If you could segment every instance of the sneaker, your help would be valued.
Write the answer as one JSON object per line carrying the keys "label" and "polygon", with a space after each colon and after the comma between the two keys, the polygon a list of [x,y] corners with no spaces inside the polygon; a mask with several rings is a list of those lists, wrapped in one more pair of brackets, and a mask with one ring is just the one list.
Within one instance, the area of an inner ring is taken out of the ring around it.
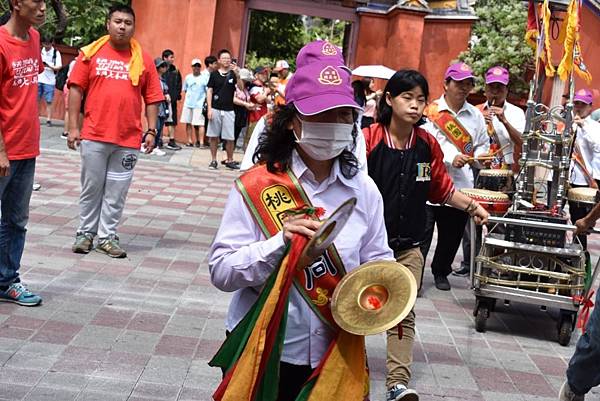
{"label": "sneaker", "polygon": [[120,247],[119,243],[119,239],[117,235],[112,235],[107,238],[100,241],[96,248],[95,248],[97,252],[103,253],[113,258],[125,258],[127,255],[125,250]]}
{"label": "sneaker", "polygon": [[151,155],[160,156],[165,156],[166,154],[167,153],[158,148],[154,148],[152,152],[151,151]]}
{"label": "sneaker", "polygon": [[68,137],[68,132],[63,132],[61,135],[61,136],[63,139],[67,139]]}
{"label": "sneaker", "polygon": [[72,247],[72,252],[75,253],[86,254],[90,252],[93,246],[93,235],[89,233],[77,233],[75,241]]}
{"label": "sneaker", "polygon": [[40,305],[42,301],[41,297],[30,292],[21,282],[12,284],[4,291],[0,291],[0,301],[5,302],[12,302],[24,306],[35,306]]}
{"label": "sneaker", "polygon": [[239,163],[235,161],[231,161],[231,162],[224,163],[226,167],[232,170],[238,170],[240,169],[240,165]]}
{"label": "sneaker", "polygon": [[223,165],[226,165],[228,163],[227,159],[225,159],[221,161],[222,166]]}
{"label": "sneaker", "polygon": [[32,190],[35,191],[39,191],[41,188],[41,184],[37,183],[34,183],[32,187]]}
{"label": "sneaker", "polygon": [[217,161],[213,160],[209,165],[209,169],[216,170],[218,169],[218,166]]}
{"label": "sneaker", "polygon": [[174,139],[170,139],[167,145],[166,146],[168,149],[177,151],[182,149],[182,147],[178,145],[177,144]]}
{"label": "sneaker", "polygon": [[396,385],[389,389],[387,393],[386,401],[418,401],[419,399],[418,393],[414,390],[406,388],[405,386],[400,384],[396,384]]}
{"label": "sneaker", "polygon": [[438,290],[447,291],[451,290],[451,286],[446,276],[434,276],[435,285]]}
{"label": "sneaker", "polygon": [[463,266],[461,269],[453,271],[452,274],[455,276],[461,277],[465,277],[470,275],[470,271],[469,267]]}
{"label": "sneaker", "polygon": [[584,401],[585,399],[585,395],[577,395],[573,393],[568,383],[568,381],[565,381],[562,386],[559,393],[559,401]]}
{"label": "sneaker", "polygon": [[143,153],[147,152],[146,151],[146,147],[145,143],[142,143],[140,147],[140,151]]}

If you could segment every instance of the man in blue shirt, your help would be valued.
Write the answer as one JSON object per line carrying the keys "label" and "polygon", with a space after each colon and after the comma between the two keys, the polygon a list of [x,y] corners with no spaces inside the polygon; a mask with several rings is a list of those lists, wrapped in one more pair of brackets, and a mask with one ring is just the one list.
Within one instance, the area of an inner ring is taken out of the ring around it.
{"label": "man in blue shirt", "polygon": [[[205,119],[203,115],[203,106],[206,96],[206,89],[209,75],[201,73],[201,60],[197,58],[192,60],[192,73],[187,75],[183,83],[183,90],[185,93],[184,105],[180,122],[186,124],[187,140],[187,146],[190,147],[194,146],[199,147],[204,143],[205,127]],[[192,138],[192,127],[193,127],[196,135]]]}

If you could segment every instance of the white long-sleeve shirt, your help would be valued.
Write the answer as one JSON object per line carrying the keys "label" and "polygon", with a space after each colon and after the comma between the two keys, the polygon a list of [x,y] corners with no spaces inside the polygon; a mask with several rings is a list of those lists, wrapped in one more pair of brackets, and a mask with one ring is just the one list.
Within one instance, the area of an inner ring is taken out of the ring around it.
{"label": "white long-sleeve shirt", "polygon": [[[507,129],[503,123],[499,120],[497,116],[492,117],[492,123],[499,140],[499,144],[501,148],[504,148],[502,152],[506,163],[509,164],[514,164],[514,158],[513,154],[514,150],[514,143],[509,134]],[[524,130],[526,120],[524,111],[518,107],[505,101],[503,108],[504,114],[507,120],[518,132],[522,134]],[[483,108],[488,108],[489,104],[486,102]]]}
{"label": "white long-sleeve shirt", "polygon": [[[209,261],[212,284],[224,291],[235,291],[229,309],[225,325],[231,331],[242,319],[258,297],[260,289],[272,272],[278,268],[285,249],[284,236],[281,231],[269,239],[265,238],[238,191],[234,187],[229,195],[220,227],[212,244]],[[347,271],[351,271],[364,263],[375,260],[393,260],[393,254],[388,245],[383,215],[383,201],[375,184],[367,174],[361,171],[353,178],[347,179],[342,175],[337,160],[333,165],[330,176],[319,184],[295,150],[292,157],[291,168],[314,206],[324,207],[326,218],[350,197],[357,197],[357,204],[347,223],[336,239],[335,244]],[[288,308],[288,318],[282,360],[287,363],[316,367],[322,358],[332,338],[332,331],[317,316],[297,289],[292,285]]]}
{"label": "white long-sleeve shirt", "polygon": [[[435,101],[438,105],[438,111],[448,110],[471,135],[473,142],[473,150],[475,158],[481,156],[489,152],[490,148],[490,141],[483,116],[479,110],[474,106],[466,102],[456,114],[449,108],[443,95],[439,99]],[[455,157],[461,153],[452,142],[448,139],[444,133],[439,130],[433,122],[428,121],[421,127],[433,135],[440,145],[444,154],[444,162],[456,189],[469,188],[474,188],[473,175],[473,170],[469,164],[467,164],[461,168],[456,168],[451,165]]]}
{"label": "white long-sleeve shirt", "polygon": [[[600,124],[588,116],[583,122],[583,127],[577,126],[576,142],[581,152],[581,155],[588,171],[592,175],[594,179],[600,179]],[[571,161],[570,174],[570,183],[578,185],[588,185],[585,175],[578,164],[574,161]]]}

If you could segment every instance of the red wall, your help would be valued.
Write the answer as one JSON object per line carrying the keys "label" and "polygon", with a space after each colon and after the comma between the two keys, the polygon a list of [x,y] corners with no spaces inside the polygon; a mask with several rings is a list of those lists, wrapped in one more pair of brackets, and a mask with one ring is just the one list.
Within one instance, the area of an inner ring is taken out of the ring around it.
{"label": "red wall", "polygon": [[[585,64],[592,74],[593,80],[590,86],[594,95],[594,104],[597,108],[600,103],[600,48],[599,44],[600,34],[600,17],[592,12],[589,8],[584,7],[581,16],[581,23],[582,29],[580,34],[583,57]],[[576,87],[588,87],[586,82],[577,77],[576,83]]]}
{"label": "red wall", "polygon": [[[145,51],[149,53],[153,58],[160,57],[163,50],[168,48],[174,51],[176,58],[175,63],[184,78],[191,70],[191,60],[196,57],[202,60],[210,54],[217,5],[215,0],[133,0],[132,4],[136,12],[136,37],[140,42]],[[178,125],[176,136],[181,142],[185,140],[185,127]],[[181,112],[181,101],[179,109]]]}
{"label": "red wall", "polygon": [[468,20],[456,20],[426,19],[423,33],[420,64],[420,70],[428,80],[430,92],[430,99],[435,99],[441,96],[443,92],[443,79],[445,71],[451,62],[455,61],[460,53],[467,49],[469,40],[471,35],[471,26],[474,21]]}
{"label": "red wall", "polygon": [[216,55],[219,50],[224,48],[230,50],[233,58],[239,58],[241,33],[245,9],[245,2],[242,0],[218,0],[214,20],[214,30],[211,45],[211,54]]}

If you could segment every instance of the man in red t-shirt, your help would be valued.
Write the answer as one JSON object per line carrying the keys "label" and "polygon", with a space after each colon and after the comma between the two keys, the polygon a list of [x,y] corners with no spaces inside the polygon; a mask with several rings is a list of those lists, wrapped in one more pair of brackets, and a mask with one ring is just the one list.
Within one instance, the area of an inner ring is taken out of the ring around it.
{"label": "man in red t-shirt", "polygon": [[10,0],[11,17],[5,25],[0,27],[0,209],[0,300],[27,306],[39,305],[42,301],[40,297],[30,292],[20,281],[19,273],[20,261],[23,253],[32,191],[36,158],[39,154],[40,128],[37,109],[38,75],[44,68],[41,59],[39,33],[31,26],[42,24],[45,19],[46,3],[32,0]]}
{"label": "man in red t-shirt", "polygon": [[[109,8],[107,24],[108,35],[83,48],[68,81],[69,93],[69,129],[68,146],[74,150],[79,143],[81,147],[81,170],[80,221],[72,251],[76,253],[87,253],[91,251],[94,237],[98,235],[97,251],[116,258],[126,257],[126,252],[120,246],[116,230],[122,214],[142,140],[145,144],[146,154],[153,151],[156,132],[158,105],[164,98],[159,79],[152,58],[141,50],[141,46],[133,37],[135,26],[135,15],[131,6],[119,5]],[[149,129],[143,139],[141,119],[143,97]],[[78,121],[81,102],[84,92],[86,96],[83,126],[80,133]]]}

